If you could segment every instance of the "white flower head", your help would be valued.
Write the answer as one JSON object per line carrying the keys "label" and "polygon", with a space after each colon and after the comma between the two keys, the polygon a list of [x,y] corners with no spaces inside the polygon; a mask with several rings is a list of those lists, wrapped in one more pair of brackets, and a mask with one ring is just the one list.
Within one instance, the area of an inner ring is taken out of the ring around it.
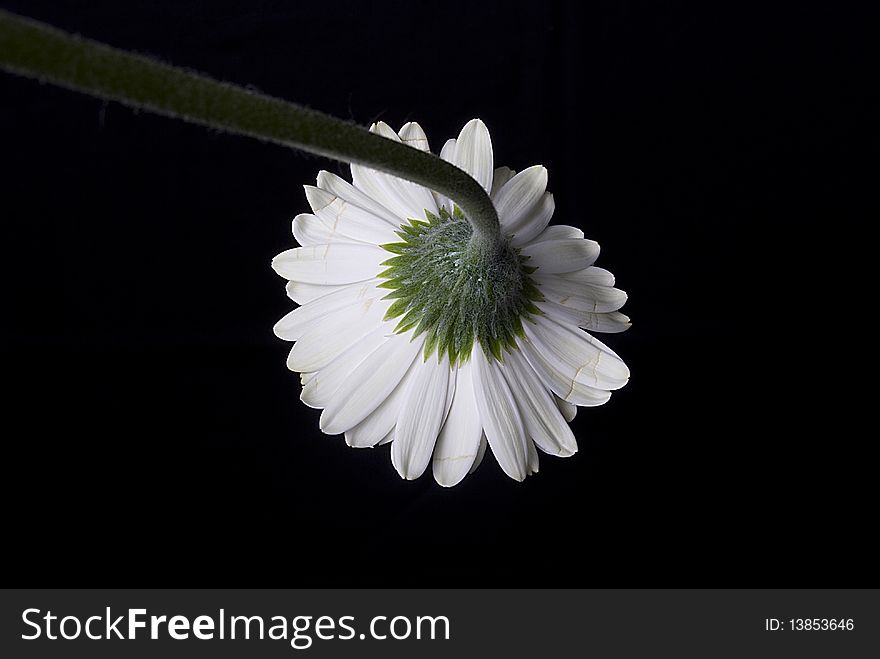
{"label": "white flower head", "polygon": [[[471,175],[488,191],[498,214],[504,239],[490,254],[471,245],[472,228],[452,201],[420,185],[352,164],[352,183],[325,171],[319,173],[316,186],[304,186],[313,212],[296,216],[292,234],[301,246],[281,253],[272,262],[276,272],[288,280],[287,293],[299,306],[276,323],[275,334],[294,343],[286,365],[301,374],[303,403],[322,410],[320,428],[327,434],[343,434],[350,447],[371,447],[391,443],[391,461],[403,479],[416,479],[431,465],[437,483],[454,486],[478,466],[488,445],[505,474],[519,481],[538,470],[538,449],[563,458],[575,454],[577,443],[569,426],[578,406],[599,406],[628,381],[630,371],[616,353],[585,331],[619,332],[629,328],[629,319],[618,311],[627,299],[609,271],[594,266],[600,247],[575,227],[548,224],[555,209],[544,166],[534,166],[517,173],[506,167],[495,168],[491,139],[484,123],[474,118],[439,154]],[[381,122],[370,130],[428,152],[428,139],[418,123],[408,123],[397,133]]]}

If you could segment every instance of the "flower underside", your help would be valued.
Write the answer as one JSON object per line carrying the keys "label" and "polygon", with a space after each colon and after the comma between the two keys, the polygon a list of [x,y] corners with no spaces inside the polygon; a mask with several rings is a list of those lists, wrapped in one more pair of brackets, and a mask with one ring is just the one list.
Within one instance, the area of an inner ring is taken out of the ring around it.
{"label": "flower underside", "polygon": [[475,342],[479,342],[487,357],[502,360],[504,351],[514,349],[517,337],[524,337],[522,319],[530,314],[542,314],[533,302],[544,299],[529,275],[536,269],[525,265],[526,258],[506,240],[492,247],[471,240],[473,229],[457,206],[451,215],[442,205],[438,215],[426,211],[426,221],[412,218],[397,233],[403,241],[380,246],[396,255],[381,263],[388,268],[377,276],[387,280],[378,286],[392,290],[384,298],[394,300],[384,319],[401,318],[394,330],[399,333],[414,329],[413,338],[427,332],[424,348],[425,360],[436,350],[439,358],[448,353],[450,365],[467,361]]}

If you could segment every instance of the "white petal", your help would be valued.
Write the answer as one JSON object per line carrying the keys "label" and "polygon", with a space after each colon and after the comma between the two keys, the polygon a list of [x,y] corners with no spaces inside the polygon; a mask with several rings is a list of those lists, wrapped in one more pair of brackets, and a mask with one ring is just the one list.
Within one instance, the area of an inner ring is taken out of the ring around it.
{"label": "white petal", "polygon": [[492,188],[490,192],[490,196],[494,202],[495,198],[502,187],[514,176],[516,172],[510,168],[505,166],[495,168],[493,175],[493,181]]}
{"label": "white petal", "polygon": [[554,394],[553,397],[566,422],[571,423],[577,415],[577,406],[560,398]]}
{"label": "white petal", "polygon": [[473,367],[472,376],[476,401],[486,436],[493,453],[504,472],[513,479],[522,481],[528,473],[528,450],[526,436],[516,403],[505,379],[500,372],[501,366],[493,359],[490,363],[480,348],[476,346],[472,353]]}
{"label": "white petal", "polygon": [[582,270],[556,275],[560,278],[574,282],[611,287],[615,285],[615,279],[613,274],[607,270],[596,266],[592,266]]}
{"label": "white petal", "polygon": [[608,313],[588,314],[586,319],[578,325],[585,330],[607,333],[617,333],[625,331],[631,327],[631,322],[629,317],[619,312],[612,312]]}
{"label": "white petal", "polygon": [[424,344],[424,337],[412,341],[409,333],[393,335],[382,345],[361,362],[337,391],[332,402],[327,405],[321,417],[320,428],[327,434],[340,434],[352,428],[362,421],[380,405],[394,390],[400,382]]}
{"label": "white petal", "polygon": [[527,457],[528,469],[527,474],[531,475],[539,472],[539,457],[533,441],[527,440],[527,445],[528,453]]}
{"label": "white petal", "polygon": [[555,202],[552,193],[544,193],[540,200],[535,204],[524,218],[516,230],[509,232],[515,234],[512,240],[512,244],[516,247],[521,247],[543,232],[549,223],[555,210]]}
{"label": "white petal", "polygon": [[[308,198],[319,210],[314,214],[300,214],[293,220],[293,235],[302,246],[326,245],[342,242],[348,243],[378,245],[399,240],[392,225],[369,212],[349,204],[328,192],[312,186],[305,186]],[[325,202],[324,206],[318,205],[321,201]]]}
{"label": "white petal", "polygon": [[380,121],[375,123],[370,127],[370,131],[382,136],[395,142],[401,142],[400,137],[386,122]]}
{"label": "white petal", "polygon": [[404,377],[387,398],[365,419],[345,433],[346,442],[350,446],[359,448],[376,446],[394,430],[402,406],[406,398],[410,384],[421,363],[417,358],[411,365]]}
{"label": "white petal", "polygon": [[584,235],[583,231],[575,227],[564,225],[552,225],[545,229],[532,240],[532,242],[541,242],[549,240],[558,240],[583,239]]}
{"label": "white petal", "polygon": [[304,213],[296,216],[293,221],[292,226],[293,235],[299,245],[306,247],[324,244],[328,244],[334,242],[330,233],[321,221],[313,214]]}
{"label": "white petal", "polygon": [[301,395],[302,402],[312,408],[324,408],[335,400],[335,393],[342,385],[350,379],[353,372],[368,356],[388,341],[393,325],[390,323],[374,329],[361,340],[350,347],[327,366],[319,371],[306,377],[302,375],[303,388]]}
{"label": "white petal", "polygon": [[535,303],[544,314],[560,323],[575,326],[580,326],[582,321],[586,321],[588,316],[594,315],[589,312],[578,310],[546,299]]}
{"label": "white petal", "polygon": [[323,368],[371,331],[382,324],[382,319],[390,304],[390,300],[382,300],[380,292],[375,288],[372,295],[345,307],[315,319],[292,347],[287,360],[288,368],[295,371],[304,372],[316,371]]}
{"label": "white petal", "polygon": [[586,268],[594,262],[599,254],[599,245],[595,241],[583,239],[576,239],[572,240],[551,240],[529,244],[522,248],[522,254],[531,258],[525,263],[530,266],[539,268],[538,274],[544,274],[567,273]]}
{"label": "white petal", "polygon": [[335,174],[322,170],[317,177],[317,187],[326,191],[342,199],[383,219],[397,229],[402,221],[390,210],[374,199],[363,193],[347,181]]}
{"label": "white petal", "polygon": [[547,348],[542,344],[534,345],[528,341],[520,341],[519,345],[524,355],[543,383],[559,397],[573,404],[583,406],[599,406],[610,400],[611,392],[582,384],[574,379],[576,369],[561,359],[551,350]]}
{"label": "white petal", "polygon": [[592,313],[604,313],[616,311],[624,305],[627,299],[627,294],[622,290],[611,287],[584,283],[575,279],[552,276],[542,276],[540,269],[533,275],[535,282],[546,299],[569,308]]}
{"label": "white petal", "polygon": [[478,450],[477,449],[477,454],[471,467],[468,473],[470,474],[474,473],[481,463],[485,454],[487,447],[488,443],[486,438],[485,433],[482,433]]}
{"label": "white petal", "polygon": [[[448,139],[442,148],[440,154],[440,158],[454,164],[454,159],[456,140],[454,139]],[[433,192],[438,208],[445,206],[448,211],[452,212],[453,208],[452,203],[449,198],[442,194],[437,192]]]}
{"label": "white petal", "polygon": [[393,232],[398,228],[385,219],[357,206],[330,192],[314,186],[304,186],[307,198],[316,217],[320,219],[330,236],[343,236],[349,239],[372,244],[380,244],[396,240],[398,236]]}
{"label": "white petal", "polygon": [[341,309],[361,303],[367,299],[384,297],[387,291],[375,287],[381,280],[374,279],[359,283],[341,287],[326,295],[291,311],[275,324],[274,331],[279,338],[290,341],[298,340],[309,328],[315,320]]}
{"label": "white petal", "polygon": [[554,401],[552,395],[523,356],[515,350],[505,355],[505,366],[502,370],[517,402],[527,435],[546,453],[557,456],[566,457],[573,455],[577,450],[577,443],[571,430]]}
{"label": "white petal", "polygon": [[590,331],[609,333],[620,333],[630,328],[630,318],[619,312],[601,313],[592,313],[553,302],[548,299],[535,304],[550,317],[563,323],[571,324]]}
{"label": "white petal", "polygon": [[399,132],[400,139],[403,143],[423,151],[430,152],[428,140],[424,131],[418,123],[414,122],[409,122],[403,126]]}
{"label": "white petal", "polygon": [[289,298],[298,304],[303,305],[342,289],[358,284],[325,285],[309,284],[304,282],[288,281],[286,285],[286,291]]}
{"label": "white petal", "polygon": [[272,266],[277,273],[286,279],[315,284],[330,285],[349,284],[374,278],[381,270],[380,263],[389,257],[388,253],[378,247],[349,243],[331,244],[296,248],[284,251],[273,259]]}
{"label": "white petal", "polygon": [[474,394],[471,367],[469,362],[458,367],[454,397],[446,420],[438,437],[433,457],[433,472],[435,479],[441,486],[450,487],[459,483],[467,474],[474,463],[480,444],[482,433],[482,425]]}
{"label": "white petal", "polygon": [[498,192],[494,201],[502,228],[507,235],[519,233],[527,223],[535,206],[540,202],[546,189],[547,181],[547,170],[543,166],[537,165],[528,168],[512,177]]}
{"label": "white petal", "polygon": [[441,150],[440,154],[440,158],[454,164],[454,157],[456,145],[456,139],[448,139],[445,143]]}
{"label": "white petal", "polygon": [[[436,213],[437,209],[435,198],[428,189],[418,184],[375,170],[358,165],[352,163],[351,168],[354,186],[379,202],[394,213],[401,222],[409,218],[425,219],[425,210]],[[380,124],[370,130],[383,134],[384,130],[381,126],[388,126]],[[398,137],[388,128],[389,134],[384,135],[399,142]]]}
{"label": "white petal", "polygon": [[428,189],[420,185],[374,170],[353,164],[351,168],[355,186],[377,200],[392,211],[400,224],[411,218],[425,220],[427,211],[437,214],[437,207],[435,199]]}
{"label": "white petal", "polygon": [[422,475],[430,460],[446,411],[446,402],[451,371],[448,361],[438,361],[436,352],[420,365],[408,390],[407,397],[400,411],[391,450],[392,463],[403,479],[412,480]]}
{"label": "white petal", "polygon": [[376,444],[377,447],[390,443],[393,441],[395,431],[392,429],[383,439]]}
{"label": "white petal", "polygon": [[[551,319],[540,316],[534,316],[534,323],[524,323],[524,328],[530,343],[549,359],[557,361],[564,366],[564,370],[560,369],[565,378],[570,380],[569,385],[576,383],[605,390],[619,389],[627,383],[630,374],[627,366],[613,351],[596,338],[578,329],[563,325]],[[576,402],[568,395],[556,393],[569,402]]]}
{"label": "white petal", "polygon": [[457,139],[453,159],[453,163],[473,177],[487,192],[491,192],[494,168],[494,158],[491,140],[488,129],[480,119],[473,119],[464,126]]}

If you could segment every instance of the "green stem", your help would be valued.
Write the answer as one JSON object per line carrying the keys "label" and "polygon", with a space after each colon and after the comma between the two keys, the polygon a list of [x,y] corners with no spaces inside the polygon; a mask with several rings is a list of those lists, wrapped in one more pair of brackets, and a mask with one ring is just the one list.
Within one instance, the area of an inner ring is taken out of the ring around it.
{"label": "green stem", "polygon": [[0,69],[166,116],[298,149],[344,162],[361,164],[423,185],[444,195],[456,202],[474,227],[474,238],[488,245],[499,243],[500,228],[496,211],[484,189],[467,173],[434,155],[371,133],[361,127],[304,107],[121,50],[59,30],[50,26],[0,10]]}

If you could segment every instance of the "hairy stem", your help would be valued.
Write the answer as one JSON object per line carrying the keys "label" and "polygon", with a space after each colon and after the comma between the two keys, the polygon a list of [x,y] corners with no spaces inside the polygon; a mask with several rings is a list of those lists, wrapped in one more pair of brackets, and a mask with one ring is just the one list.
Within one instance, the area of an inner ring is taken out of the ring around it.
{"label": "hairy stem", "polygon": [[458,204],[474,228],[474,239],[489,245],[500,242],[500,229],[497,214],[485,190],[467,173],[434,155],[374,134],[359,126],[293,103],[259,93],[61,31],[53,27],[0,10],[0,69],[141,109],[232,133],[245,135],[349,163],[361,164],[425,186],[447,196]]}

